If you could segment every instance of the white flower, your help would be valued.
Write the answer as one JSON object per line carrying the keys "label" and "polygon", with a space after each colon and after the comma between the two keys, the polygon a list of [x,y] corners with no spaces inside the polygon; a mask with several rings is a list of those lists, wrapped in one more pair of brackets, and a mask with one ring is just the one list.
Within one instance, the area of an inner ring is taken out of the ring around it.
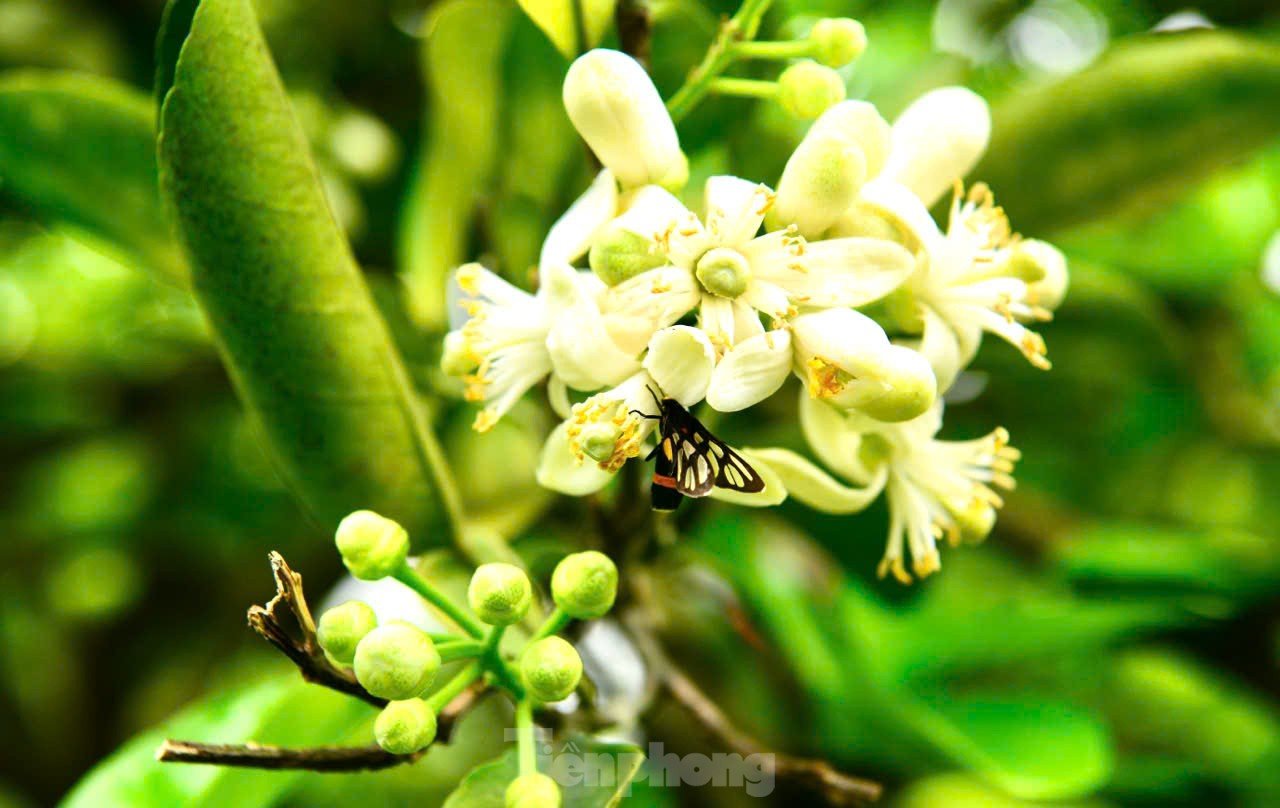
{"label": "white flower", "polygon": [[989,108],[981,97],[964,87],[945,87],[928,92],[912,103],[892,124],[891,147],[887,162],[879,178],[906,186],[929,208],[934,204],[975,166],[988,145],[991,128]]}
{"label": "white flower", "polygon": [[[698,309],[699,324],[719,359],[708,382],[707,397],[712,406],[726,411],[741,409],[770,395],[784,382],[791,363],[791,339],[783,329],[803,310],[863,305],[884,296],[900,284],[916,265],[911,253],[898,244],[884,239],[851,238],[809,243],[792,228],[756,236],[774,197],[767,187],[733,177],[717,176],[706,182],[706,215],[700,219],[666,191],[652,186],[640,190],[630,208],[607,228],[608,245],[619,247],[604,256],[593,246],[593,268],[604,277],[629,276],[600,296],[601,310],[614,321],[634,323],[636,334],[671,326],[692,309]],[[661,265],[632,274],[599,265],[606,259],[632,266],[665,259]],[[766,333],[759,314],[767,315],[776,330]]]}
{"label": "white flower", "polygon": [[912,421],[887,424],[856,413],[842,413],[823,403],[803,396],[800,406],[802,428],[811,447],[832,470],[860,487],[847,487],[802,457],[785,449],[755,449],[752,457],[771,466],[791,495],[826,513],[851,513],[862,510],[883,492],[888,498],[890,521],[888,543],[877,573],[882,577],[890,573],[903,584],[913,580],[905,565],[909,550],[914,574],[922,578],[941,568],[937,542],[944,537],[953,545],[984,540],[994,524],[996,510],[1004,503],[995,488],[1013,488],[1012,472],[1020,453],[1008,444],[1008,434],[1000,428],[981,438],[965,441],[945,441],[935,438],[942,421],[942,403]]}
{"label": "white flower", "polygon": [[477,263],[459,267],[454,276],[463,296],[459,303],[469,318],[446,337],[443,369],[464,379],[466,400],[485,404],[473,423],[477,431],[488,431],[526,391],[553,373],[560,382],[579,390],[592,390],[618,382],[639,370],[638,351],[628,352],[610,334],[614,327],[600,312],[594,301],[604,287],[590,272],[579,272],[564,264],[551,263],[543,268],[540,288],[535,296],[518,289]]}
{"label": "white flower", "polygon": [[680,149],[675,127],[661,98],[644,68],[628,55],[613,50],[595,49],[577,58],[569,68],[563,87],[563,101],[572,123],[600,161],[626,189],[655,183],[670,188],[683,187],[688,175],[687,161]]}

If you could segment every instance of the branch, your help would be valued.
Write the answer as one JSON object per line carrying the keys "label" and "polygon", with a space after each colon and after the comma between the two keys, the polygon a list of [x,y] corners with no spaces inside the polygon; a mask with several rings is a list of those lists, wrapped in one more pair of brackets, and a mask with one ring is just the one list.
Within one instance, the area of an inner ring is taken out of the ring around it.
{"label": "branch", "polygon": [[844,774],[824,760],[796,757],[771,750],[759,740],[735,725],[713,700],[668,657],[639,613],[633,610],[623,617],[644,656],[653,664],[657,678],[656,687],[667,692],[711,735],[727,748],[745,757],[754,754],[762,755],[770,772],[778,778],[788,779],[820,795],[832,806],[851,806],[879,800],[883,786],[873,781]]}
{"label": "branch", "polygon": [[651,11],[647,0],[619,0],[615,12],[615,22],[620,41],[621,50],[635,58],[639,63],[648,68],[650,52],[652,21]]}
{"label": "branch", "polygon": [[[352,673],[331,663],[322,650],[316,636],[316,627],[303,593],[301,576],[293,571],[278,552],[268,554],[278,593],[263,607],[255,605],[248,610],[248,623],[254,630],[288,657],[297,667],[305,680],[363,700],[376,707],[386,706],[387,700],[369,694],[358,682]],[[301,635],[299,640],[281,622],[281,603],[292,616]]]}
{"label": "branch", "polygon": [[[176,740],[165,740],[156,752],[156,760],[163,762],[190,763],[277,770],[295,769],[322,772],[349,772],[384,769],[417,761],[427,750],[408,755],[391,754],[375,745],[356,747],[318,747],[295,749],[251,743],[241,744],[214,744]],[[448,743],[456,724],[462,715],[470,709],[486,689],[482,683],[476,682],[458,695],[439,713],[436,743]]]}

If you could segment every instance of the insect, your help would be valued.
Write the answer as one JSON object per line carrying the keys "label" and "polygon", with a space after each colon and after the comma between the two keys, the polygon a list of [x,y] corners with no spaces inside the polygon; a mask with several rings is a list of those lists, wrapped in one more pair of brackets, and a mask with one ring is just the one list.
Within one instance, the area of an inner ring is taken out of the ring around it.
{"label": "insect", "polygon": [[659,442],[645,459],[656,461],[651,489],[652,507],[659,511],[675,511],[684,497],[705,497],[716,487],[748,493],[760,492],[765,486],[763,479],[742,456],[716,437],[676,400],[669,398],[660,399],[652,388],[648,388],[658,407],[660,415],[648,415],[635,409],[631,412],[645,418],[659,420]]}

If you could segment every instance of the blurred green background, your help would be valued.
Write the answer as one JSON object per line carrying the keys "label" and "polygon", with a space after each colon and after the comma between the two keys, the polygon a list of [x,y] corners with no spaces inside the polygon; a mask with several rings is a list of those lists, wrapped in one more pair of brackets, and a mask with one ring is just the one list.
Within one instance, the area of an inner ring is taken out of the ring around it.
{"label": "blurred green background", "polygon": [[[866,24],[871,49],[846,72],[851,97],[872,99],[889,119],[923,90],[966,83],[993,103],[993,147],[973,177],[989,181],[1019,232],[1057,242],[1070,256],[1071,293],[1046,335],[1055,369],[1045,375],[993,340],[953,393],[943,438],[971,437],[1003,424],[1024,453],[1017,489],[985,545],[944,553],[942,573],[910,588],[873,578],[887,520],[882,504],[857,517],[824,517],[793,503],[765,513],[700,503],[683,511],[683,540],[655,566],[656,622],[671,650],[738,721],[782,749],[829,758],[849,771],[885,782],[892,805],[1280,805],[1280,60],[1280,9],[1266,0],[1215,3],[1021,0],[777,0],[762,38],[800,35],[817,16],[855,16]],[[202,696],[235,693],[186,713],[179,736],[318,744],[368,737],[369,711],[308,688],[244,626],[244,608],[271,595],[266,551],[281,550],[318,600],[341,576],[329,526],[308,518],[281,484],[233,393],[199,311],[182,284],[186,269],[155,191],[152,74],[160,1],[0,0],[0,807],[53,804],[123,742]],[[536,395],[489,435],[475,436],[457,388],[435,370],[444,322],[440,280],[449,268],[478,256],[526,286],[543,234],[591,173],[559,103],[566,60],[513,2],[469,0],[258,0],[258,13],[323,176],[326,190],[458,469],[469,507],[507,536],[536,571],[583,540],[586,504],[553,500],[531,477],[551,415]],[[471,765],[494,754],[482,726],[504,720],[491,710],[449,748],[381,777],[157,770],[151,734],[108,762],[76,796],[81,805],[437,804]],[[765,101],[711,100],[680,126],[695,178],[724,171],[771,183],[805,126]],[[730,4],[719,0],[653,0],[652,73],[665,96],[697,62]],[[757,419],[726,417],[717,427],[729,442],[800,447],[791,394],[776,396]],[[675,750],[703,751],[707,743],[680,710],[661,704],[645,713],[648,736]],[[739,790],[637,788],[626,805],[746,805]]]}

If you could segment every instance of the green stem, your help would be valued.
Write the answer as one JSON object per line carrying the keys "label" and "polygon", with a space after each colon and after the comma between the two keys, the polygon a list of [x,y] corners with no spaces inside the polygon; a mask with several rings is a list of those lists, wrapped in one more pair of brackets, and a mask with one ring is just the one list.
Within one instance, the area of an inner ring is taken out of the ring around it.
{"label": "green stem", "polygon": [[478,642],[470,641],[460,641],[435,645],[443,663],[461,659],[480,656],[484,653],[484,646]]}
{"label": "green stem", "polygon": [[[415,399],[409,405],[416,447],[433,480],[444,513],[447,518],[451,540],[460,544],[465,534],[466,518],[462,498],[448,460],[434,431],[424,403]],[[409,397],[416,396],[410,385]]]}
{"label": "green stem", "polygon": [[479,677],[484,669],[479,659],[470,663],[437,691],[429,696],[426,700],[429,707],[437,714],[457,696]]}
{"label": "green stem", "polygon": [[532,699],[525,698],[518,702],[516,711],[519,776],[523,777],[537,773],[536,748],[535,744]]}
{"label": "green stem", "polygon": [[395,574],[396,579],[415,591],[431,604],[444,613],[471,636],[478,638],[484,636],[485,628],[476,618],[466,612],[419,574],[406,561]]}
{"label": "green stem", "polygon": [[666,104],[674,122],[680,122],[710,90],[711,82],[727,69],[734,60],[733,46],[754,39],[762,19],[773,0],[744,0],[743,4],[732,18],[723,24],[700,64],[694,68],[686,82]]}
{"label": "green stem", "polygon": [[711,81],[709,85],[709,92],[716,94],[743,97],[769,99],[776,97],[778,90],[778,83],[751,79],[721,77]]}
{"label": "green stem", "polygon": [[813,43],[806,39],[785,41],[736,42],[729,47],[733,56],[738,59],[754,59],[780,60],[804,58],[811,56],[814,51]]}
{"label": "green stem", "polygon": [[552,613],[546,620],[537,630],[531,638],[529,642],[535,642],[558,633],[566,627],[572,618],[557,606]]}

